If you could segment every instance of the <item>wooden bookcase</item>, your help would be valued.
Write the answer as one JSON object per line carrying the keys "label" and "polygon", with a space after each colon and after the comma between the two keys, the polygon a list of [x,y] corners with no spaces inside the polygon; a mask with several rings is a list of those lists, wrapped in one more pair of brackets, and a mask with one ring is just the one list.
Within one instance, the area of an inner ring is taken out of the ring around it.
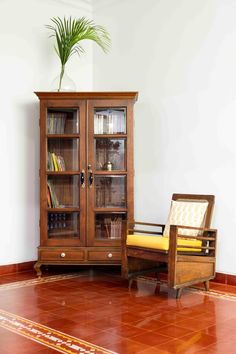
{"label": "wooden bookcase", "polygon": [[138,96],[137,92],[35,92],[40,101],[40,245],[38,249],[38,260],[35,266],[38,276],[41,276],[41,265],[71,265],[114,264],[119,265],[121,261],[121,242],[122,230],[127,221],[133,220],[133,179],[134,175],[133,162],[133,106]]}

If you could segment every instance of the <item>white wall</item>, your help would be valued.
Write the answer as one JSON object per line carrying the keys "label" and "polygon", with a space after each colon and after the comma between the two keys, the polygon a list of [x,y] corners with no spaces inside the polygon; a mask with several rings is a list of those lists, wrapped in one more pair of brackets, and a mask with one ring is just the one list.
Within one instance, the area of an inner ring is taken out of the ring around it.
{"label": "white wall", "polygon": [[217,272],[236,274],[236,209],[235,205],[236,195],[236,23],[236,0],[131,0],[109,1],[101,0],[95,2],[94,20],[108,27],[113,41],[113,47],[111,53],[105,56],[95,49],[94,54],[94,90],[139,90],[139,97],[135,111],[136,118],[135,135],[135,214],[137,219],[141,219],[165,222],[172,192],[189,193],[216,194],[216,203],[213,224],[219,230]]}
{"label": "white wall", "polygon": [[[92,13],[87,1],[77,0],[75,8],[72,1],[39,0],[0,0],[0,128],[0,164],[1,168],[0,179],[1,193],[0,216],[1,233],[0,238],[0,265],[17,263],[35,260],[37,256],[37,247],[39,243],[39,229],[38,225],[39,213],[39,181],[38,177],[39,163],[39,132],[38,128],[39,106],[38,101],[33,92],[39,90],[48,91],[51,82],[60,70],[59,61],[54,53],[52,40],[48,38],[49,33],[44,24],[50,24],[50,18],[57,16],[86,16],[91,18]],[[85,43],[86,53],[81,59],[73,58],[69,64],[67,72],[75,81],[79,90],[91,90],[93,70],[92,65],[92,46]]]}

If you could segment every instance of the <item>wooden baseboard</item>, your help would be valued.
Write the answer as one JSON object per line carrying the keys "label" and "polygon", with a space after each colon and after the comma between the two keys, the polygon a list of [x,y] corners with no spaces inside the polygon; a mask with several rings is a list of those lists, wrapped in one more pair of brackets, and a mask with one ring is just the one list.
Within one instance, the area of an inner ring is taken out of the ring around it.
{"label": "wooden baseboard", "polygon": [[[18,273],[26,271],[33,270],[34,269],[34,265],[37,261],[30,261],[28,262],[20,263],[16,264],[4,265],[0,266],[0,276],[10,274]],[[236,285],[236,275],[227,274],[221,273],[216,273],[216,277],[211,281],[215,282],[228,285]],[[162,279],[167,279],[167,274],[162,274]]]}
{"label": "wooden baseboard", "polygon": [[8,274],[24,272],[25,271],[33,270],[34,265],[36,261],[29,261],[31,262],[17,263],[19,264],[1,265],[0,268],[0,276]]}

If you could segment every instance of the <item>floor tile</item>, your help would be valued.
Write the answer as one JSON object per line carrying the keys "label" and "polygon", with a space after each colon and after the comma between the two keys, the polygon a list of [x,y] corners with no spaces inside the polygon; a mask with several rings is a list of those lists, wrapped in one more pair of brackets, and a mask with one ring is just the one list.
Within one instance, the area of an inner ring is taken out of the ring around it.
{"label": "floor tile", "polygon": [[178,322],[178,325],[184,328],[189,329],[193,331],[198,331],[206,328],[212,325],[212,321],[207,319],[206,319],[199,321],[198,319],[194,319],[191,318],[181,321]]}
{"label": "floor tile", "polygon": [[134,326],[123,324],[121,324],[116,327],[110,328],[105,331],[108,332],[108,333],[118,335],[124,338],[131,338],[135,336],[147,333],[148,331],[144,330],[146,329],[136,327]]}
{"label": "floor tile", "polygon": [[181,336],[181,341],[184,341],[185,344],[189,351],[190,350],[198,350],[208,346],[217,342],[217,338],[213,336],[206,334],[202,331],[197,331],[182,337]]}
{"label": "floor tile", "polygon": [[167,326],[159,328],[156,332],[155,330],[154,333],[157,333],[168,336],[169,337],[176,338],[180,338],[185,336],[189,334],[190,335],[194,333],[192,330],[175,325],[172,324]]}
{"label": "floor tile", "polygon": [[179,339],[174,339],[168,342],[157,346],[156,348],[163,351],[163,354],[165,353],[169,353],[173,354],[178,353],[182,353],[187,352],[187,348],[188,349],[185,342]]}
{"label": "floor tile", "polygon": [[153,346],[167,342],[171,340],[172,339],[171,337],[156,333],[155,334],[152,332],[145,332],[147,333],[140,334],[136,336],[132,337],[132,340],[148,345]]}

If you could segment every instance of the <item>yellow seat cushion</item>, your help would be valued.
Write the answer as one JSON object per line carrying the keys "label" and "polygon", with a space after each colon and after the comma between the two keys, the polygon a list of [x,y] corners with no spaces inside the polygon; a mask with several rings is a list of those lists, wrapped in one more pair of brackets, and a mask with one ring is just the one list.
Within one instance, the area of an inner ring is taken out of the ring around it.
{"label": "yellow seat cushion", "polygon": [[[132,235],[127,235],[127,239],[126,244],[129,246],[135,246],[139,247],[156,249],[168,251],[169,249],[169,239],[168,237],[156,236],[151,236],[138,234],[134,234]],[[184,246],[201,247],[202,243],[202,241],[201,240],[191,239],[180,239],[179,237],[177,242],[178,246]],[[201,248],[190,248],[192,249],[182,247],[178,247],[177,250],[180,251],[197,252],[201,252]]]}

